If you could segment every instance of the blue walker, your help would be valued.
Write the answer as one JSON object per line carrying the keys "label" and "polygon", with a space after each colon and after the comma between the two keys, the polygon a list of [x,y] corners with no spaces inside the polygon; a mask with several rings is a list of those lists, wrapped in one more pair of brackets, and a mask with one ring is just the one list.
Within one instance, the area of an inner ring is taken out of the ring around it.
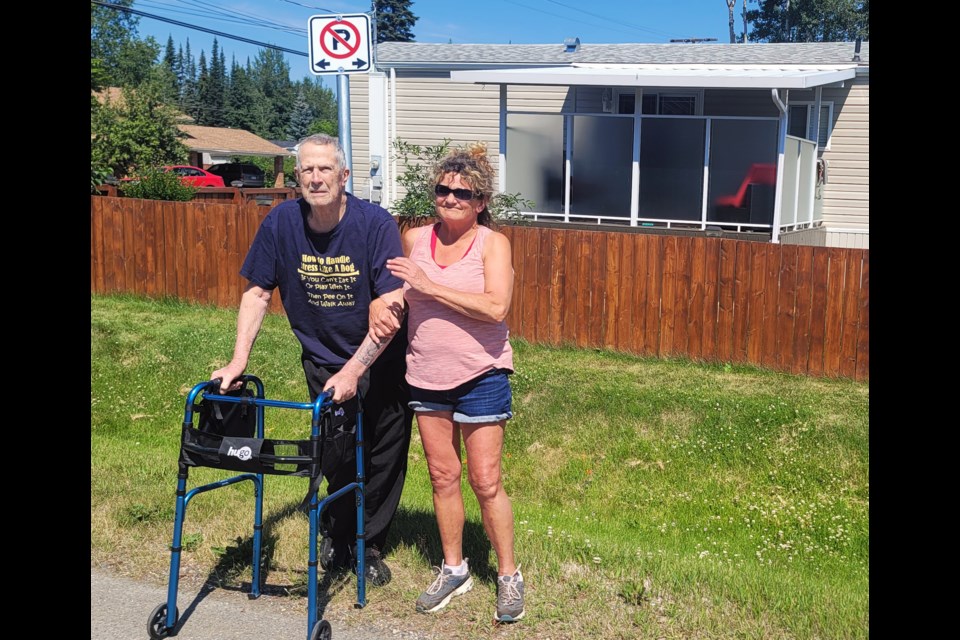
{"label": "blue walker", "polygon": [[[224,395],[219,394],[220,379],[195,384],[186,399],[181,441],[176,497],[176,506],[167,601],[157,606],[149,616],[148,632],[151,639],[158,640],[175,634],[179,616],[176,604],[177,599],[183,524],[188,503],[195,495],[248,480],[254,485],[254,512],[252,574],[250,600],[260,597],[263,487],[263,474],[310,477],[309,512],[308,619],[306,640],[331,640],[332,632],[329,622],[317,619],[318,573],[317,542],[320,512],[333,500],[354,491],[357,505],[356,543],[357,547],[357,608],[365,607],[365,554],[362,404],[358,396],[355,439],[357,480],[318,501],[322,445],[332,423],[332,393],[324,392],[312,404],[266,399],[261,379],[251,375],[242,375],[242,390]],[[288,440],[264,439],[264,407],[274,407],[312,411],[310,440]],[[188,469],[192,466],[203,466],[242,472],[238,475],[187,490]],[[194,426],[195,413],[199,416],[198,425]],[[249,388],[250,383],[256,388],[255,394]]]}

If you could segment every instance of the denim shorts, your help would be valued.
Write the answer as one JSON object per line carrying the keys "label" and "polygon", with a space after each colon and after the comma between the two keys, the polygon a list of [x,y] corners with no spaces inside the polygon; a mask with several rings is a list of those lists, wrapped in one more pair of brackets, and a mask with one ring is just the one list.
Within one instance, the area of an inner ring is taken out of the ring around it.
{"label": "denim shorts", "polygon": [[463,423],[493,423],[512,418],[513,414],[511,410],[512,394],[508,377],[509,369],[494,369],[452,389],[446,390],[432,390],[422,389],[411,385],[409,407],[416,412],[453,411],[453,421]]}

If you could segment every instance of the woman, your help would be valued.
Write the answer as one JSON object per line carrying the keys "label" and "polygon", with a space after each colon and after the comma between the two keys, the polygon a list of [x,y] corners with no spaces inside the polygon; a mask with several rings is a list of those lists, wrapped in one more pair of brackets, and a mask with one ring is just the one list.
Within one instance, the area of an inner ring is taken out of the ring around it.
{"label": "woman", "polygon": [[416,609],[424,613],[440,611],[455,596],[468,592],[473,586],[467,559],[462,556],[462,538],[465,519],[461,485],[461,437],[466,451],[469,482],[479,503],[484,527],[498,558],[496,622],[514,622],[524,616],[523,579],[514,557],[514,523],[511,503],[502,484],[501,459],[506,421],[512,417],[509,375],[514,368],[505,318],[512,300],[513,276],[509,239],[490,228],[492,219],[487,207],[492,193],[493,171],[482,143],[450,153],[434,170],[436,215],[440,222],[406,231],[403,236],[404,257],[386,261],[390,272],[404,281],[404,296],[409,308],[406,381],[412,386],[410,408],[414,409],[432,483],[434,503],[444,558],[435,580],[417,600]]}

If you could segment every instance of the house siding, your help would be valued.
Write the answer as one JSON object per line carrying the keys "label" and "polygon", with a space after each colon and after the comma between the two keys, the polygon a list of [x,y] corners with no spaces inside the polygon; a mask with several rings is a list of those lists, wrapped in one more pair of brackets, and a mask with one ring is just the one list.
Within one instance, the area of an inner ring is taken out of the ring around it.
{"label": "house siding", "polygon": [[[450,82],[448,72],[398,71],[396,75],[396,86],[390,86],[384,107],[387,111],[388,145],[392,145],[394,129],[396,137],[412,144],[423,146],[433,146],[448,138],[452,147],[462,146],[471,142],[483,142],[487,144],[489,157],[495,173],[499,166],[499,86]],[[365,198],[369,192],[370,159],[369,132],[369,96],[368,85],[365,77],[357,86],[356,93],[351,86],[352,136],[354,151],[355,192]],[[396,90],[396,123],[391,122],[389,94]],[[387,181],[393,180],[396,172],[402,172],[402,167],[397,167],[390,157]],[[392,190],[385,184],[383,205],[389,208]],[[402,198],[405,192],[402,186],[396,184],[396,199]],[[392,157],[392,146],[386,152]]]}
{"label": "house siding", "polygon": [[[833,102],[833,128],[829,150],[823,152],[822,156],[828,163],[827,183],[822,186],[823,203],[822,210],[822,223],[824,227],[856,230],[869,228],[869,77],[857,77],[842,88],[824,88],[821,97],[822,102]],[[814,101],[814,91],[792,91],[789,96],[791,101]],[[841,244],[828,246],[857,246]]]}
{"label": "house siding", "polygon": [[[369,98],[369,76],[365,74],[351,74],[349,78],[350,88],[350,110],[351,130],[353,194],[363,198],[369,198],[370,155],[369,134],[370,111]],[[356,134],[362,131],[362,135]]]}

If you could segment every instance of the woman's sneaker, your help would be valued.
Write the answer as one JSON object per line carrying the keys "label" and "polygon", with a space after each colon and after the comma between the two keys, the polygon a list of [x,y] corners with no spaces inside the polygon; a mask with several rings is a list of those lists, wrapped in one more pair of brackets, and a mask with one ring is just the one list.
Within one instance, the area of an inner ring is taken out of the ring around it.
{"label": "woman's sneaker", "polygon": [[497,606],[494,621],[507,623],[518,621],[525,615],[524,600],[524,583],[519,567],[513,576],[498,576],[497,583]]}
{"label": "woman's sneaker", "polygon": [[473,581],[468,569],[463,575],[454,575],[449,567],[434,567],[438,573],[436,579],[419,597],[416,602],[416,610],[421,613],[433,613],[445,607],[454,596],[462,595],[472,589]]}

